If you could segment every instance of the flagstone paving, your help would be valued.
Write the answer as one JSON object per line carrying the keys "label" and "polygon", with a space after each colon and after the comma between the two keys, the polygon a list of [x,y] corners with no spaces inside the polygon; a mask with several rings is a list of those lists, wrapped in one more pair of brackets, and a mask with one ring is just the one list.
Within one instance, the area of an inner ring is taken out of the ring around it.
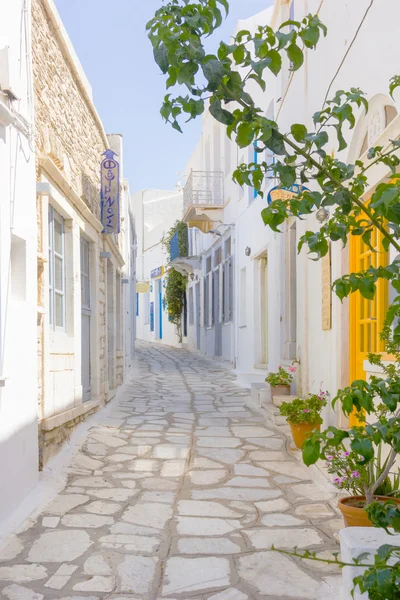
{"label": "flagstone paving", "polygon": [[235,376],[219,364],[186,351],[147,344],[138,344],[135,375],[106,416],[98,415],[98,424],[89,430],[86,442],[71,462],[67,487],[47,507],[35,523],[11,538],[0,554],[0,597],[9,600],[175,600],[190,598],[197,600],[233,600],[264,599],[331,600],[340,598],[340,575],[328,565],[295,559],[269,550],[273,544],[285,550],[296,547],[315,551],[328,558],[337,549],[334,535],[341,523],[331,505],[334,497],[329,486],[311,481],[311,472],[286,451],[287,442],[283,435],[247,406],[248,391],[235,386]]}

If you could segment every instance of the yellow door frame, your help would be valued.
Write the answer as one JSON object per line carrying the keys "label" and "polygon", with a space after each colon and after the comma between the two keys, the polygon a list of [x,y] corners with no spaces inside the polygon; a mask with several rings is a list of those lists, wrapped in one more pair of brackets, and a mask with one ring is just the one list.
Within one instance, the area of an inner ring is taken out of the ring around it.
{"label": "yellow door frame", "polygon": [[[388,303],[388,292],[389,286],[387,280],[379,279],[376,284],[376,292],[373,300],[366,300],[358,291],[350,295],[350,380],[365,379],[366,375],[364,368],[364,362],[370,352],[384,354],[385,349],[384,344],[380,337],[384,322]],[[362,241],[361,236],[351,236],[350,245],[350,267],[352,273],[365,270],[370,266],[376,267],[388,265],[388,252],[383,249],[382,242],[383,235],[375,227],[371,237],[371,244],[376,250],[375,252]],[[355,415],[350,415],[350,425],[358,424]]]}

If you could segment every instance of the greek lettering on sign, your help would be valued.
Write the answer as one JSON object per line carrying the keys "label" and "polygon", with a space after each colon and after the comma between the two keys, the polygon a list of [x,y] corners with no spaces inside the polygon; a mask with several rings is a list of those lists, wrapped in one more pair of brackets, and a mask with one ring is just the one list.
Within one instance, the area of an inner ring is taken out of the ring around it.
{"label": "greek lettering on sign", "polygon": [[110,234],[120,232],[120,193],[119,170],[119,162],[113,157],[117,156],[112,150],[108,150],[102,155],[105,156],[101,164],[101,219],[103,227],[103,233]]}

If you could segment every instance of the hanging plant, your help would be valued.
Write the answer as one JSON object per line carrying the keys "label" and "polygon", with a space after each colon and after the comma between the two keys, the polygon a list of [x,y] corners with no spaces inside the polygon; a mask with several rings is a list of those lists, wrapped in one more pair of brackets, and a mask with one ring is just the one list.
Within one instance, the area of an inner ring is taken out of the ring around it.
{"label": "hanging plant", "polygon": [[188,227],[186,223],[182,221],[177,220],[174,225],[164,236],[162,240],[162,245],[165,251],[168,255],[171,261],[170,252],[170,246],[172,238],[178,233],[178,240],[179,256],[184,257],[188,256]]}
{"label": "hanging plant", "polygon": [[[187,278],[172,267],[168,270],[167,275],[164,300],[169,319],[175,325],[180,344],[182,341],[182,314],[186,290]],[[170,255],[170,243],[175,234],[178,233],[179,249],[180,256],[187,256],[188,248],[187,224],[182,221],[177,221],[173,227],[169,230],[162,240],[162,244],[165,251]]]}

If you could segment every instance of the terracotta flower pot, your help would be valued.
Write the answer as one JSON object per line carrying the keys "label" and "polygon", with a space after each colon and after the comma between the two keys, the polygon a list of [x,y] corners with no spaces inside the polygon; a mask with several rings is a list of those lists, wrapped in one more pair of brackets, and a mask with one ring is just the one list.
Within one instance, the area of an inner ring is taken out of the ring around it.
{"label": "terracotta flower pot", "polygon": [[304,442],[312,431],[316,430],[320,431],[321,425],[317,423],[312,424],[306,423],[294,424],[289,422],[291,429],[293,440],[297,448],[301,449]]}
{"label": "terracotta flower pot", "polygon": [[285,385],[271,386],[271,397],[276,396],[290,395],[290,383]]}
{"label": "terracotta flower pot", "polygon": [[[351,496],[340,499],[338,503],[338,507],[342,514],[345,522],[345,527],[372,527],[373,525],[364,509],[365,503],[365,496]],[[391,499],[400,506],[400,499],[382,496],[376,496],[374,499],[384,503]]]}

